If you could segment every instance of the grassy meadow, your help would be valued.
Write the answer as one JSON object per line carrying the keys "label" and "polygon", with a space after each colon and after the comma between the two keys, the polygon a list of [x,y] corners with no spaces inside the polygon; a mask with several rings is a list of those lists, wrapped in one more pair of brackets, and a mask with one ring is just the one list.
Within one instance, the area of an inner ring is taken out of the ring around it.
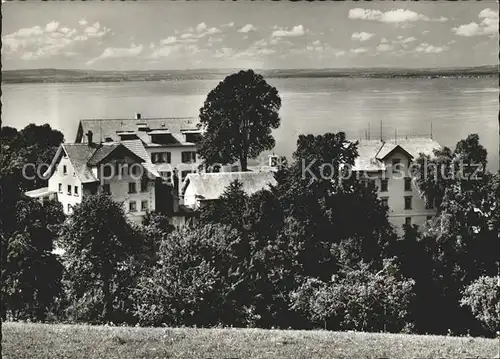
{"label": "grassy meadow", "polygon": [[104,358],[109,359],[148,358],[239,358],[270,358],[274,359],[303,358],[342,358],[346,359],[371,358],[493,358],[497,357],[500,344],[499,340],[479,338],[366,333],[315,331],[244,329],[143,328],[95,326],[11,323],[2,323],[2,355],[3,359],[24,358],[73,358],[77,359]]}

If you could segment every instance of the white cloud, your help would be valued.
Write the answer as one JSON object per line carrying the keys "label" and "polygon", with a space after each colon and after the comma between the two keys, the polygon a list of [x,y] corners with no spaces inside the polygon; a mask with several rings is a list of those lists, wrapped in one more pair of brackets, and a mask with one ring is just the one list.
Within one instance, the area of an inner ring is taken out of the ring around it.
{"label": "white cloud", "polygon": [[223,47],[223,48],[217,50],[214,56],[214,57],[219,58],[228,58],[234,55],[235,53],[236,52],[232,49],[227,47]]}
{"label": "white cloud", "polygon": [[173,44],[177,42],[177,38],[174,36],[170,36],[165,39],[164,39],[159,42],[163,45],[166,45]]}
{"label": "white cloud", "polygon": [[415,37],[409,37],[401,41],[402,44],[407,44],[413,42],[417,40]]}
{"label": "white cloud", "polygon": [[386,43],[382,43],[378,45],[376,49],[380,52],[385,52],[389,51],[393,49],[393,45]]}
{"label": "white cloud", "polygon": [[415,52],[420,53],[430,53],[435,54],[443,52],[447,50],[448,48],[446,47],[430,45],[426,43],[421,43],[418,47],[414,49]]}
{"label": "white cloud", "polygon": [[360,32],[354,32],[351,37],[352,40],[356,40],[362,42],[366,41],[373,37],[375,35],[374,33]]}
{"label": "white cloud", "polygon": [[59,27],[59,22],[53,21],[46,25],[45,30],[47,32],[52,32],[56,31]]}
{"label": "white cloud", "polygon": [[498,11],[494,11],[489,8],[485,8],[478,15],[479,18],[482,19],[481,23],[472,22],[468,24],[461,25],[457,27],[453,27],[452,31],[455,35],[460,36],[468,37],[486,35],[494,35],[498,33],[499,27],[498,23],[499,21],[499,15]]}
{"label": "white cloud", "polygon": [[220,26],[224,28],[225,27],[232,27],[234,26],[234,22],[229,22],[231,23],[224,24]]}
{"label": "white cloud", "polygon": [[205,31],[207,29],[207,25],[203,22],[199,24],[198,24],[196,28],[196,31],[200,33]]}
{"label": "white cloud", "polygon": [[76,43],[86,41],[90,38],[99,38],[111,30],[107,28],[96,27],[98,31],[92,31],[88,34],[84,34],[79,30],[72,28],[61,26],[59,22],[54,21],[42,26],[36,26],[29,28],[22,28],[14,32],[3,37],[3,44],[2,53],[11,56],[17,56],[23,60],[33,60],[43,58],[47,58],[56,55],[65,55],[74,53],[72,48]]}
{"label": "white cloud", "polygon": [[246,24],[246,25],[239,29],[238,32],[243,33],[247,33],[251,31],[255,31],[256,29],[256,27],[254,25],[250,24]]}
{"label": "white cloud", "polygon": [[177,34],[181,33],[179,37],[181,39],[177,42],[184,42],[180,40],[183,40],[186,42],[191,42],[193,43],[202,38],[211,35],[217,34],[222,32],[221,30],[215,27],[210,28],[203,22],[196,26],[196,28],[189,28],[181,32],[176,30],[175,33]]}
{"label": "white cloud", "polygon": [[410,10],[404,9],[397,9],[384,12],[377,10],[370,9],[354,8],[355,9],[350,9],[348,17],[349,19],[358,20],[366,20],[397,24],[404,23],[420,21],[435,21],[442,22],[447,21],[447,18],[441,17],[438,19],[432,19],[427,16]]}
{"label": "white cloud", "polygon": [[353,53],[358,54],[367,53],[368,51],[368,49],[364,48],[357,48],[355,49],[354,49],[349,50]]}
{"label": "white cloud", "polygon": [[86,26],[88,24],[87,20],[83,18],[84,19],[79,20],[78,23],[82,26]]}
{"label": "white cloud", "polygon": [[70,29],[66,27],[62,27],[64,28],[59,28],[59,32],[64,33],[62,34],[67,34],[71,32],[71,29]]}
{"label": "white cloud", "polygon": [[291,30],[285,29],[275,30],[272,34],[273,37],[289,37],[302,36],[305,34],[305,30],[303,26],[301,25],[296,25],[298,26],[294,26]]}
{"label": "white cloud", "polygon": [[108,47],[97,57],[88,61],[86,65],[91,65],[96,62],[104,59],[115,58],[127,58],[136,57],[142,53],[143,49],[143,45],[137,45],[133,44],[127,48],[114,48]]}

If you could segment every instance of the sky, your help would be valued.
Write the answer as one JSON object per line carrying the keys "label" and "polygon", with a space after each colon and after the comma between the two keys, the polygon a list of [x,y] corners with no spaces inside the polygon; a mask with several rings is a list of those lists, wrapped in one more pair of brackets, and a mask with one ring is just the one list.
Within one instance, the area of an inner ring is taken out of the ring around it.
{"label": "sky", "polygon": [[146,1],[122,2],[111,1],[97,2],[19,2],[2,2],[2,62],[4,69],[54,68],[108,70],[155,70],[209,68],[313,68],[396,67],[419,68],[477,66],[498,63],[498,3],[494,1],[438,2],[253,2],[246,1],[231,2]]}

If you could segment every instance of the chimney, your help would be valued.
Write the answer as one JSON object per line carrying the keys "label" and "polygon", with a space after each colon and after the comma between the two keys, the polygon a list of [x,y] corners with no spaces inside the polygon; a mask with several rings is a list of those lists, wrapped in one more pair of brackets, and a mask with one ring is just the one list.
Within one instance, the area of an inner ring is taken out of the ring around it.
{"label": "chimney", "polygon": [[86,135],[87,137],[87,142],[89,147],[93,146],[93,134],[91,130],[89,130]]}
{"label": "chimney", "polygon": [[136,113],[135,117],[136,117],[137,120],[140,120],[141,118],[141,114],[140,113]]}

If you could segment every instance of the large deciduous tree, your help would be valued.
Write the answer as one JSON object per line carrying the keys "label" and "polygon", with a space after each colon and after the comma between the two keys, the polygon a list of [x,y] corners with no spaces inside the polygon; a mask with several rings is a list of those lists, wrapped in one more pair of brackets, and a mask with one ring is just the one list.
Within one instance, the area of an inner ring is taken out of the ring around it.
{"label": "large deciduous tree", "polygon": [[263,77],[252,70],[247,70],[236,73],[226,77],[218,86],[209,93],[203,106],[200,110],[200,126],[205,132],[199,144],[198,152],[204,160],[206,165],[234,163],[239,160],[242,171],[247,171],[247,158],[255,158],[263,151],[274,148],[275,141],[271,133],[272,129],[278,128],[280,124],[279,110],[281,106],[281,101],[276,88],[268,84]]}
{"label": "large deciduous tree", "polygon": [[82,203],[74,208],[74,212],[62,228],[60,239],[61,246],[64,251],[63,260],[65,267],[65,278],[68,284],[69,315],[76,320],[104,322],[120,320],[124,319],[122,310],[127,304],[128,291],[131,284],[134,256],[140,253],[143,247],[140,239],[127,220],[124,213],[123,205],[113,201],[108,195],[95,195],[84,198]]}
{"label": "large deciduous tree", "polygon": [[16,230],[6,239],[4,249],[5,261],[2,266],[2,295],[3,309],[15,319],[45,320],[51,309],[55,309],[55,303],[61,291],[62,266],[56,255],[52,252],[54,248],[53,243],[56,237],[58,227],[63,221],[65,217],[60,202],[50,202],[44,205],[34,200],[28,199],[20,199],[13,208],[8,209],[15,214],[14,226]]}

